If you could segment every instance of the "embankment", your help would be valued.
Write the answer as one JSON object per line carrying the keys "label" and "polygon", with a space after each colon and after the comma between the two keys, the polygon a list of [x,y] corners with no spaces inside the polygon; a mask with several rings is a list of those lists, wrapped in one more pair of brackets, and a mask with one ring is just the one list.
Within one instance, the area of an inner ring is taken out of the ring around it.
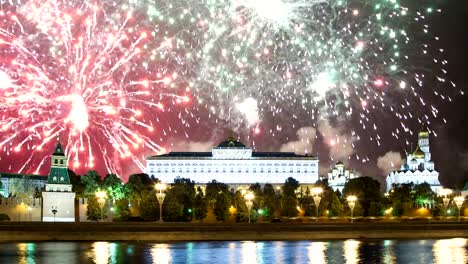
{"label": "embankment", "polygon": [[212,241],[217,240],[221,241],[250,240],[321,240],[344,239],[431,239],[461,237],[468,238],[468,223],[338,223],[334,224],[316,223],[277,223],[255,224],[213,224],[173,223],[42,223],[38,222],[18,223],[11,222],[9,223],[0,223],[0,242],[13,241],[140,241]]}

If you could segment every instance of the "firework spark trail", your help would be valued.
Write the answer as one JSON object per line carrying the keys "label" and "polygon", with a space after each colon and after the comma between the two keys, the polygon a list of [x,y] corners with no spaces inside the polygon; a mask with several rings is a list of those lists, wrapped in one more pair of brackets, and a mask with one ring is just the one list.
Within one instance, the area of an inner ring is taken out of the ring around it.
{"label": "firework spark trail", "polygon": [[[426,18],[434,12],[441,12],[430,7],[423,7],[419,10],[403,7],[398,0],[372,1],[239,1],[201,1],[171,1],[171,5],[163,1],[153,1],[155,7],[150,14],[163,23],[172,24],[180,32],[196,31],[198,37],[176,39],[176,46],[190,52],[189,62],[197,69],[191,75],[191,85],[198,95],[200,104],[221,120],[226,119],[238,125],[235,106],[248,98],[258,101],[259,116],[272,112],[274,116],[289,108],[309,113],[313,120],[326,119],[350,120],[357,115],[360,126],[354,126],[353,134],[374,130],[375,135],[369,137],[380,145],[379,127],[381,123],[378,116],[394,113],[393,117],[402,121],[403,132],[409,133],[408,124],[418,116],[418,122],[430,125],[432,119],[426,114],[428,107],[422,96],[432,90],[443,101],[451,101],[450,95],[446,97],[439,87],[425,87],[426,81],[436,76],[441,88],[446,87],[444,78],[446,61],[435,59],[443,56],[443,50],[438,50],[436,54],[429,54],[431,49],[427,43],[438,39],[429,34]],[[414,64],[414,58],[424,63],[436,63],[426,70]],[[438,116],[437,106],[431,105],[429,111],[434,117]],[[251,126],[246,116],[241,115],[247,127]],[[397,126],[393,132],[399,134]]]}
{"label": "firework spark trail", "polygon": [[[188,129],[193,122],[199,123],[198,114],[208,112],[208,118],[218,125],[225,125],[241,133],[245,130],[259,134],[262,122],[273,122],[269,135],[281,135],[284,123],[311,125],[303,120],[304,116],[316,125],[322,119],[351,123],[352,143],[359,141],[362,133],[368,133],[370,139],[380,145],[382,120],[399,124],[390,134],[399,139],[402,133],[411,133],[409,124],[415,120],[430,125],[432,117],[438,118],[437,105],[427,103],[424,97],[431,91],[443,101],[452,101],[444,89],[447,82],[443,50],[430,47],[437,37],[431,36],[427,23],[428,16],[441,10],[419,6],[419,10],[403,6],[399,0],[363,1],[343,0],[224,0],[60,1],[35,0],[0,5],[0,51],[7,60],[0,62],[0,127],[3,131],[0,145],[6,153],[26,149],[33,154],[60,135],[67,140],[66,149],[74,167],[91,168],[103,162],[107,170],[119,173],[121,160],[131,160],[142,170],[144,149],[155,153],[166,151],[156,142],[176,132],[176,121]],[[326,136],[333,146],[342,144],[342,134]],[[439,83],[438,87],[424,87],[433,78]],[[172,114],[179,120],[168,120],[163,116]],[[276,120],[264,120],[268,115]]]}
{"label": "firework spark trail", "polygon": [[[36,153],[60,136],[66,140],[66,149],[72,168],[77,169],[84,168],[88,169],[104,165],[107,171],[120,173],[122,169],[112,153],[118,152],[121,160],[130,159],[143,171],[139,149],[146,147],[157,154],[162,148],[153,141],[151,134],[154,130],[152,116],[146,116],[150,111],[154,115],[163,108],[165,98],[171,102],[188,97],[169,92],[164,86],[169,85],[174,81],[174,74],[169,81],[163,75],[155,79],[151,71],[142,75],[141,56],[147,56],[144,46],[149,38],[146,31],[146,26],[130,26],[131,12],[117,12],[106,16],[105,6],[110,3],[62,1],[29,1],[22,5],[2,6],[1,52],[7,56],[0,66],[1,91],[0,104],[2,134],[6,135],[0,145],[8,155],[25,150],[31,153],[26,160],[27,164],[34,163]],[[25,164],[18,171],[26,170],[30,167]],[[41,160],[36,171],[45,163]]]}

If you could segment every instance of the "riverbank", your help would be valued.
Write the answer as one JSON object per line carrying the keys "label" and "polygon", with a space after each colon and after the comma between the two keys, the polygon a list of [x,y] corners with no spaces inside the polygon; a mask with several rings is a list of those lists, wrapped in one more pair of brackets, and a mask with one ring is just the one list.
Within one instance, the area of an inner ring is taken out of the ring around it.
{"label": "riverbank", "polygon": [[344,239],[434,239],[441,238],[468,237],[468,223],[358,223],[328,224],[316,223],[304,224],[282,223],[254,224],[224,224],[162,223],[42,223],[38,222],[20,223],[13,223],[0,223],[0,242],[17,241],[156,241],[228,241],[251,240],[321,240]]}

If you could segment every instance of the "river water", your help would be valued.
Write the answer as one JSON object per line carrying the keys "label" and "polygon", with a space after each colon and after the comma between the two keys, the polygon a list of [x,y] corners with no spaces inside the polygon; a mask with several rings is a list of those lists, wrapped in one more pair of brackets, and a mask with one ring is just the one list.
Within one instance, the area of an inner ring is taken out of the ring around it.
{"label": "river water", "polygon": [[468,263],[468,239],[462,238],[454,239],[426,240],[364,240],[324,241],[266,241],[206,242],[156,243],[100,242],[41,242],[19,243],[0,243],[0,264],[19,263],[40,263],[55,264],[64,263],[68,264],[81,263],[202,263],[334,263],[383,263],[387,264],[396,263],[419,263],[423,264],[436,263],[457,263],[464,264]]}

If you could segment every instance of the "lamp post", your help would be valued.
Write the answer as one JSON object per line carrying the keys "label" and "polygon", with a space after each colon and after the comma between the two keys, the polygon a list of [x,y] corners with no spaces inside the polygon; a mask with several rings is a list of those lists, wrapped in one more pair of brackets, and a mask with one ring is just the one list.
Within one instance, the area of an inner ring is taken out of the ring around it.
{"label": "lamp post", "polygon": [[103,216],[103,208],[105,204],[106,200],[106,196],[107,196],[105,191],[100,191],[96,192],[96,195],[100,209],[101,217],[101,221],[104,221]]}
{"label": "lamp post", "polygon": [[316,211],[317,221],[319,217],[319,205],[321,200],[321,196],[320,195],[323,191],[324,190],[320,187],[314,187],[313,189],[312,187],[311,194],[313,195],[313,199],[316,209]]}
{"label": "lamp post", "polygon": [[248,223],[252,222],[251,221],[251,209],[253,204],[252,200],[254,199],[254,194],[250,192],[246,194],[245,193],[244,197],[246,200],[246,204],[248,211]]}
{"label": "lamp post", "polygon": [[155,185],[155,189],[159,191],[159,192],[156,193],[156,195],[160,208],[160,216],[159,221],[161,222],[163,221],[162,216],[162,207],[166,194],[162,191],[166,189],[166,185],[162,183],[158,183]]}
{"label": "lamp post", "polygon": [[454,197],[454,200],[456,205],[458,209],[458,221],[460,221],[460,212],[464,202],[465,198],[462,196],[456,196],[458,197]]}
{"label": "lamp post", "polygon": [[355,196],[348,196],[347,199],[348,204],[350,208],[351,214],[351,223],[353,223],[353,212],[357,199],[357,197]]}
{"label": "lamp post", "polygon": [[56,213],[59,211],[57,209],[59,208],[55,205],[54,207],[54,205],[50,208],[52,209],[51,212],[53,213],[54,217],[54,222],[55,224],[55,219]]}

